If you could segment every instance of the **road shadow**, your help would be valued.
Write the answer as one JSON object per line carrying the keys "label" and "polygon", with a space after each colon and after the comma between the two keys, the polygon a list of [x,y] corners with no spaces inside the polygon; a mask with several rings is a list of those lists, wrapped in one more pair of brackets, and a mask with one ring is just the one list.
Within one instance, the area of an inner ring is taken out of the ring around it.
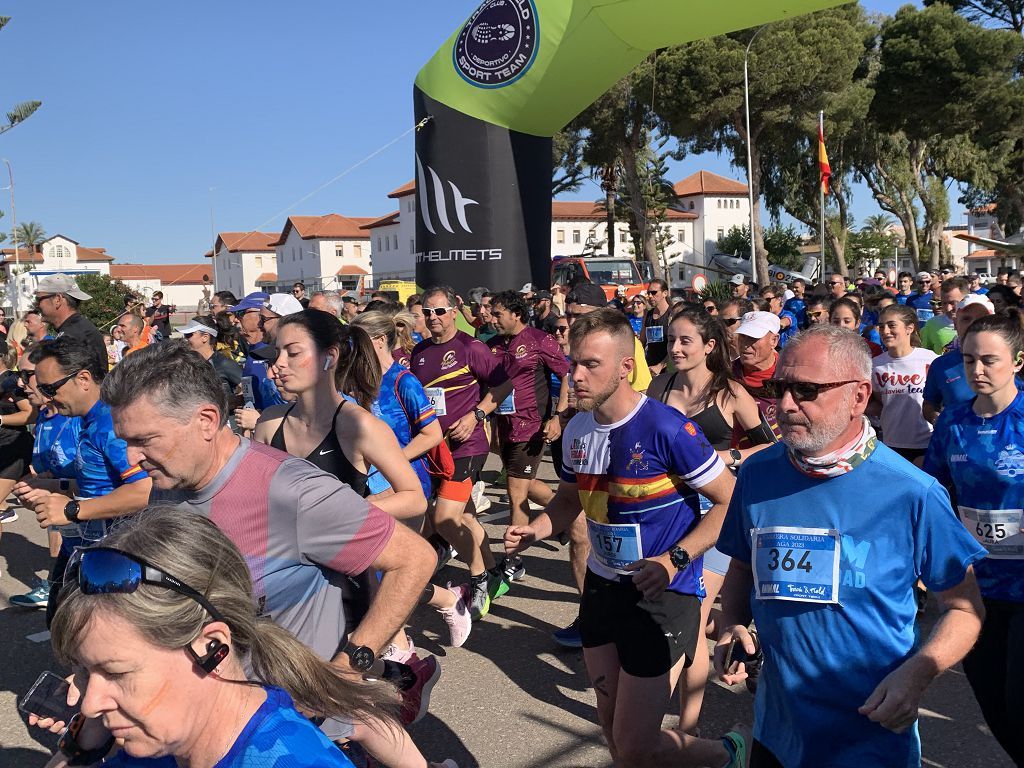
{"label": "road shadow", "polygon": [[35,750],[23,748],[9,748],[0,743],[0,768],[37,768],[45,765],[52,753],[51,751]]}
{"label": "road shadow", "polygon": [[408,731],[416,744],[430,753],[424,755],[428,761],[440,762],[448,758],[453,758],[460,768],[480,768],[477,758],[472,754],[458,735],[453,732],[445,722],[428,713],[420,722],[409,727]]}
{"label": "road shadow", "polygon": [[[0,598],[5,606],[9,596],[22,593],[20,586],[11,584],[13,580],[31,588],[37,578],[36,574],[41,571],[48,572],[51,564],[48,548],[32,542],[10,524],[5,524],[0,543],[0,552],[6,561],[6,567],[3,574],[3,580],[0,584]],[[19,514],[19,519],[13,525],[19,525],[26,512],[22,510]]]}

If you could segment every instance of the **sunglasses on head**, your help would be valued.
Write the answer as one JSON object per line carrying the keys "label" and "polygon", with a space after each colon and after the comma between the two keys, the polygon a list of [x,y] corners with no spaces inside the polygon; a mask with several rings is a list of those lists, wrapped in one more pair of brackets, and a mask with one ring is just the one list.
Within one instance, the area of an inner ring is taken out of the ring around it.
{"label": "sunglasses on head", "polygon": [[[424,315],[433,315],[439,317],[443,316],[455,308],[449,307],[437,307],[433,308],[427,307],[423,307]],[[492,308],[489,305],[488,308]]]}
{"label": "sunglasses on head", "polygon": [[70,375],[51,383],[46,384],[42,383],[38,383],[36,387],[39,393],[48,399],[54,398],[58,390],[71,380],[75,378],[82,370],[79,370]]}
{"label": "sunglasses on head", "polygon": [[198,592],[172,576],[160,570],[141,558],[111,547],[95,546],[75,550],[65,571],[65,583],[76,582],[83,594],[128,594],[136,592],[142,584],[147,584],[167,588],[193,600],[203,607],[215,621],[224,621],[221,614]]}
{"label": "sunglasses on head", "polygon": [[822,391],[829,390],[852,383],[857,383],[857,380],[850,380],[826,383],[791,381],[776,379],[770,379],[765,381],[762,388],[766,397],[770,399],[781,400],[787,391],[791,393],[795,402],[799,403],[815,401]]}

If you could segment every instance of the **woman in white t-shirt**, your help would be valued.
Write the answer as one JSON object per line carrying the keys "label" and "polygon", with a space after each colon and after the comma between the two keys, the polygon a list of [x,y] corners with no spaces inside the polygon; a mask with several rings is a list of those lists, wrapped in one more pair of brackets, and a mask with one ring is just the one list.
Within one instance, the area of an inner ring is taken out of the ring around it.
{"label": "woman in white t-shirt", "polygon": [[896,304],[886,307],[879,316],[878,328],[885,352],[873,359],[872,395],[868,410],[868,415],[880,417],[882,441],[905,458],[920,466],[931,436],[932,426],[922,415],[923,392],[928,369],[937,356],[934,352],[921,347],[917,331],[917,317],[913,308]]}

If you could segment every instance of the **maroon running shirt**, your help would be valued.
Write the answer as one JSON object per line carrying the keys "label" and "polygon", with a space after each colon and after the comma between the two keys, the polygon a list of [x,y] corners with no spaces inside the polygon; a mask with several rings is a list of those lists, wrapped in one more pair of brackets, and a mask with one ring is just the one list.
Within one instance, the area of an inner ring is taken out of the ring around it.
{"label": "maroon running shirt", "polygon": [[504,440],[514,442],[527,442],[541,430],[543,417],[547,414],[550,397],[548,370],[560,379],[568,373],[569,364],[553,336],[538,329],[528,326],[514,337],[495,336],[487,343],[502,362],[515,387],[495,412],[500,437]]}
{"label": "maroon running shirt", "polygon": [[[452,424],[475,409],[481,400],[481,383],[484,389],[504,383],[507,377],[500,358],[492,353],[486,345],[461,331],[456,331],[455,336],[447,342],[438,344],[429,339],[420,342],[412,351],[410,369],[423,386],[434,408],[443,431],[447,433]],[[463,443],[451,446],[453,458],[457,458],[487,454],[490,448],[481,423],[477,424],[471,436]]]}

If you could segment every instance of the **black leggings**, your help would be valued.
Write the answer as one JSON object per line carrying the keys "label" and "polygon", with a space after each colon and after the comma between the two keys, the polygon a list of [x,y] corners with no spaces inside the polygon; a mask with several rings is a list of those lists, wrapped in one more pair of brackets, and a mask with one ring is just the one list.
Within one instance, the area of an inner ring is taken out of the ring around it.
{"label": "black leggings", "polygon": [[751,754],[749,764],[749,768],[783,768],[782,763],[762,744],[758,741],[754,739],[751,749]]}
{"label": "black leggings", "polygon": [[963,668],[987,723],[997,741],[1018,766],[1024,766],[1024,604],[985,599],[986,617],[978,643],[963,661]]}

